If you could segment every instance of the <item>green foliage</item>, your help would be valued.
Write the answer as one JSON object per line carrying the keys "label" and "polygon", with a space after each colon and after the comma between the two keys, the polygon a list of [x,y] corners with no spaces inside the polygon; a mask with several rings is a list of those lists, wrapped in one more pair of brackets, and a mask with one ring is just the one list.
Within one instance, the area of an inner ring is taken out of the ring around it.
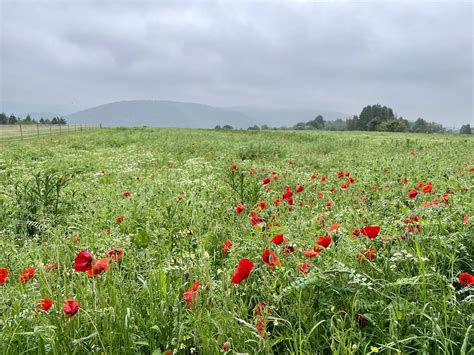
{"label": "green foliage", "polygon": [[[474,250],[471,193],[474,175],[468,153],[474,149],[471,136],[368,132],[205,130],[159,129],[105,129],[76,135],[0,144],[0,266],[10,269],[10,279],[0,287],[0,353],[105,354],[145,353],[157,354],[175,350],[179,354],[191,353],[210,354],[224,353],[224,343],[230,344],[227,353],[272,354],[364,354],[376,351],[381,353],[468,354],[472,346],[472,287],[462,287],[456,278],[462,272],[472,272]],[[73,271],[73,260],[79,251],[86,249],[98,259],[103,258],[114,248],[123,248],[124,256],[110,264],[110,269],[96,277]],[[245,257],[256,263],[248,278],[236,286],[230,281],[238,261]],[[302,251],[314,248],[317,236],[331,234],[333,243],[313,258],[305,258]],[[376,239],[352,236],[353,229],[366,225],[381,225],[381,233]],[[259,335],[254,309],[262,300],[268,303],[263,337]],[[274,204],[288,185],[294,190],[304,184],[304,191],[294,194],[294,206]],[[62,311],[64,298],[75,298],[81,306],[77,315],[67,320]],[[420,181],[433,183],[433,191],[410,199],[406,195]],[[283,263],[271,268],[262,262],[262,250],[269,247]],[[182,296],[195,281],[200,281],[195,303],[189,308]],[[23,269],[34,265],[37,274],[24,285],[16,281]],[[36,304],[43,296],[55,300],[50,311],[37,313]],[[361,250],[372,247],[377,251],[375,261],[357,260]],[[421,232],[409,232],[404,221],[417,214]],[[344,190],[341,186],[347,178],[337,178],[340,170],[348,171],[356,181]],[[248,218],[251,209],[264,219],[265,225],[254,227]],[[288,242],[277,246],[269,241],[281,232]],[[36,222],[33,242],[26,226],[30,219]],[[239,216],[233,211],[237,202],[245,203],[245,210]],[[302,261],[312,264],[306,276],[299,269]],[[271,177],[274,170],[278,178],[262,186],[262,177]],[[227,254],[222,251],[227,238],[234,244]],[[58,263],[57,270],[46,272],[46,265]],[[258,201],[267,201],[265,209],[258,209]],[[338,223],[340,228],[329,233],[329,226]],[[449,190],[448,205],[440,202]],[[438,205],[422,206],[437,199]],[[296,250],[286,256],[290,244]],[[116,217],[123,215],[124,220],[116,224]],[[396,125],[389,119],[382,125]]]}
{"label": "green foliage", "polygon": [[460,130],[460,134],[472,134],[471,128],[469,124],[465,124],[467,125],[463,125]]}

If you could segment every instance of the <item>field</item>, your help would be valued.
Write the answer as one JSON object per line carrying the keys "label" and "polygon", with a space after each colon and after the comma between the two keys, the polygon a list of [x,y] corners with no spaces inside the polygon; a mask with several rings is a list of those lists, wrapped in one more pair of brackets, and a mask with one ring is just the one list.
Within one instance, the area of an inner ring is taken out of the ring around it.
{"label": "field", "polygon": [[474,139],[465,136],[367,133],[211,131],[210,130],[146,129],[105,129],[0,144],[0,348],[2,353],[103,354],[139,353],[168,354],[266,353],[287,354],[355,354],[378,353],[467,354],[473,350],[473,274],[474,256],[473,219]]}

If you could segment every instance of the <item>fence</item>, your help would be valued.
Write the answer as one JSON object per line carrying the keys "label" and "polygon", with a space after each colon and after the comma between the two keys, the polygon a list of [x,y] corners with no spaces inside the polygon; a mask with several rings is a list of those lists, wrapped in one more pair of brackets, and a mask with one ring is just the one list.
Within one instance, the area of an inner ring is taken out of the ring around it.
{"label": "fence", "polygon": [[102,127],[98,125],[70,124],[69,125],[47,124],[16,124],[14,125],[0,125],[0,142],[3,141],[17,140],[37,137],[44,136],[72,133]]}

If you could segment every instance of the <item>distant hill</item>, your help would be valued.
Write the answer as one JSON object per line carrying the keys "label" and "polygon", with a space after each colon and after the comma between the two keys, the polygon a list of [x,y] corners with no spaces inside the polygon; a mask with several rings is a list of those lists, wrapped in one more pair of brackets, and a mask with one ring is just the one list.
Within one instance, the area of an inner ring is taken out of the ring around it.
{"label": "distant hill", "polygon": [[193,103],[169,101],[139,100],[109,103],[64,116],[68,123],[99,124],[110,127],[115,126],[139,126],[162,127],[195,128],[212,128],[216,126],[230,125],[236,128],[246,128],[250,126],[266,124],[272,127],[291,126],[299,122],[312,120],[316,115],[321,114],[328,120],[350,116],[342,113],[312,110],[270,109],[243,107],[219,108],[201,104]]}
{"label": "distant hill", "polygon": [[200,104],[168,101],[137,100],[133,101],[127,101],[115,102],[99,106],[64,116],[69,123],[97,124],[101,123],[104,126],[139,126],[162,127],[193,128],[212,128],[218,125],[224,125],[229,124],[236,128],[245,128],[254,124],[254,120],[239,112],[228,109],[218,108]]}

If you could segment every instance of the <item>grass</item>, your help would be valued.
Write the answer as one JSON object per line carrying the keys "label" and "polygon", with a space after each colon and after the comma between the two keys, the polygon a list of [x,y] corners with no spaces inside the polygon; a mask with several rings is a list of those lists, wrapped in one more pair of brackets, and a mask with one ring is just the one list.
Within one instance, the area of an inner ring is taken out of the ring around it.
{"label": "grass", "polygon": [[[466,222],[463,217],[473,215],[473,138],[459,136],[348,132],[265,132],[153,129],[107,129],[73,135],[45,137],[23,142],[0,143],[0,267],[8,267],[11,277],[0,289],[0,348],[3,353],[101,354],[140,353],[279,353],[326,353],[347,354],[384,353],[467,354],[472,350],[472,286],[460,286],[457,277],[461,272],[472,272],[474,250],[472,221]],[[86,248],[99,260],[113,248],[123,248],[124,256],[95,278],[73,270],[75,256]],[[230,281],[235,268],[242,257],[256,263],[250,275],[237,286]],[[302,254],[316,245],[316,237],[328,234],[333,242],[312,259]],[[369,225],[381,225],[380,235],[370,241],[366,236],[353,237],[353,229]],[[292,208],[283,200],[278,208],[273,199],[281,197],[287,185],[294,190],[304,184],[304,192],[295,193]],[[420,181],[433,184],[433,191],[409,200],[407,193]],[[62,310],[65,298],[79,301],[80,311],[68,320]],[[201,282],[195,300],[189,308],[182,296],[196,280]],[[282,263],[271,268],[262,262],[263,249],[271,249]],[[31,265],[37,270],[33,278],[24,284],[17,282],[18,274]],[[50,297],[55,303],[48,312],[36,312],[39,298]],[[265,227],[253,226],[249,217],[252,209],[265,220]],[[341,190],[346,178],[337,178],[340,170],[348,171],[356,182]],[[376,260],[357,259],[363,249],[375,248]],[[281,232],[289,243],[276,246],[269,241]],[[262,179],[273,174],[279,177],[263,187]],[[240,216],[233,209],[240,201],[246,208]],[[229,253],[222,252],[226,239],[234,243]],[[306,275],[298,269],[304,261],[311,265]],[[295,246],[294,252],[287,256],[281,247]],[[255,309],[260,302],[268,302],[261,313]],[[258,211],[257,201],[266,201],[267,207]],[[59,264],[55,271],[45,272],[53,262]],[[403,222],[416,214],[420,221]],[[442,195],[448,192],[448,204],[442,203]],[[341,227],[329,233],[329,227],[337,223]],[[114,223],[121,214],[124,222]],[[435,199],[439,204],[426,206]],[[228,170],[235,163],[238,170]]]}

